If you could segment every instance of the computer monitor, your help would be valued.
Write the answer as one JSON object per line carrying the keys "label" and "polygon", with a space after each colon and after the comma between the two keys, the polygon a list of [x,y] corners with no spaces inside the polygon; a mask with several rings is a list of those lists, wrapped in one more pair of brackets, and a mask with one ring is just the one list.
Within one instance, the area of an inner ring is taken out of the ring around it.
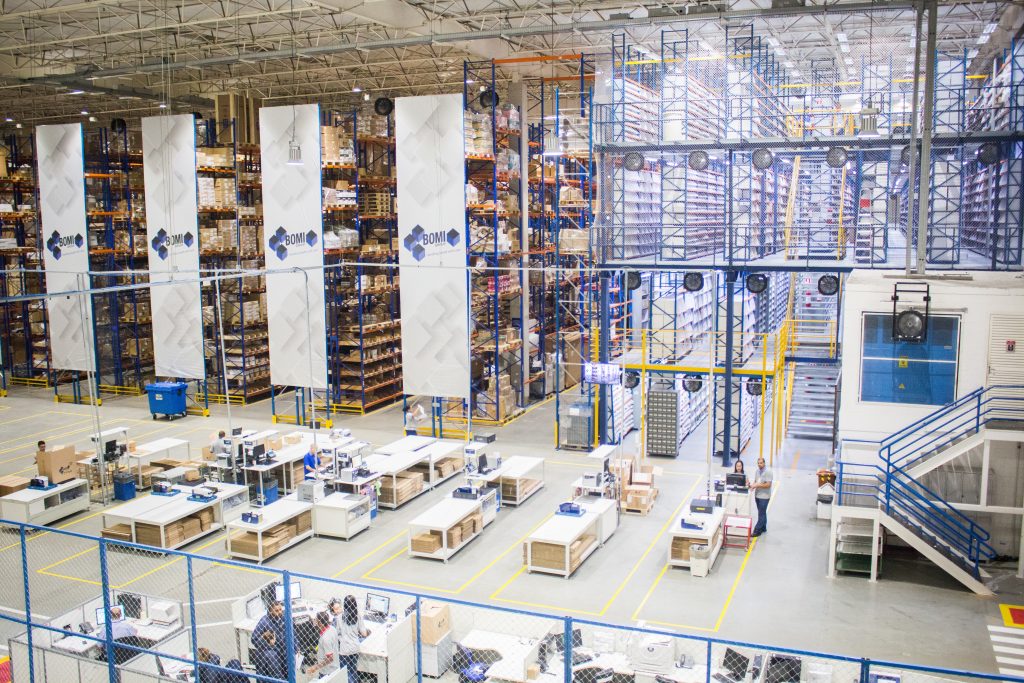
{"label": "computer monitor", "polygon": [[801,679],[802,667],[802,662],[799,657],[787,655],[773,654],[769,658],[765,678],[765,683],[799,683]]}
{"label": "computer monitor", "polygon": [[743,487],[747,487],[747,479],[743,473],[728,473],[726,476],[726,484],[732,486]]}
{"label": "computer monitor", "polygon": [[[578,648],[583,646],[582,631],[578,628],[574,628],[572,631],[572,648]],[[560,634],[554,634],[553,638],[556,650],[559,652],[564,652],[565,646],[564,636]]]}
{"label": "computer monitor", "polygon": [[[97,625],[102,625],[106,623],[107,615],[106,609],[102,607],[95,609],[95,616]],[[120,617],[112,621],[121,621],[125,619],[123,606],[120,610]]]}
{"label": "computer monitor", "polygon": [[252,458],[259,458],[263,456],[266,452],[266,448],[265,444],[258,444],[252,447]]}
{"label": "computer monitor", "polygon": [[259,619],[266,611],[261,597],[257,595],[251,598],[246,603],[245,610],[247,619]]}
{"label": "computer monitor", "polygon": [[385,615],[389,614],[390,608],[390,598],[382,595],[371,593],[366,594],[365,610],[370,613]]}
{"label": "computer monitor", "polygon": [[722,666],[734,680],[739,681],[745,677],[749,667],[750,659],[731,648],[727,648],[723,657]]}
{"label": "computer monitor", "polygon": [[231,434],[233,436],[238,436],[242,434],[243,430],[241,427],[236,427],[232,429]]}
{"label": "computer monitor", "polygon": [[[298,600],[302,598],[301,584],[298,582],[291,582],[290,596],[292,601]],[[281,583],[275,586],[275,600],[282,602],[285,600],[284,587]]]}
{"label": "computer monitor", "polygon": [[485,472],[488,467],[488,463],[486,454],[481,454],[478,459],[478,470],[481,472]]}

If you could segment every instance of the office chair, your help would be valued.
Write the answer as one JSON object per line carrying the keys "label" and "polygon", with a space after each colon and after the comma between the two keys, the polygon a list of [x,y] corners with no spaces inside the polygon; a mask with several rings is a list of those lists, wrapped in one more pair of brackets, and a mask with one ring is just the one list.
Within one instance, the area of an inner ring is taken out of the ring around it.
{"label": "office chair", "polygon": [[[141,653],[133,648],[147,649],[152,647],[155,643],[155,641],[137,636],[126,636],[114,640],[114,663],[118,665],[126,664],[130,660]],[[96,658],[100,661],[108,661],[108,653],[103,649]],[[129,647],[118,647],[117,644],[121,644]]]}
{"label": "office chair", "polygon": [[487,663],[481,662],[476,662],[473,657],[472,652],[460,644],[456,644],[456,652],[453,659],[453,665],[459,675],[459,683],[482,683],[486,677],[485,673],[488,667]]}

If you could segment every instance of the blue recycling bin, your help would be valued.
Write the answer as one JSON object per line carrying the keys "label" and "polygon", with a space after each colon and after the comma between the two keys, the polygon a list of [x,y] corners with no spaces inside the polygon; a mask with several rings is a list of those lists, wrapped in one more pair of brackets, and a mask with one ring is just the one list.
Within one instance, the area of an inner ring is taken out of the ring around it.
{"label": "blue recycling bin", "polygon": [[127,473],[119,473],[114,475],[114,480],[113,484],[115,500],[126,501],[133,499],[136,495],[136,481],[134,475]]}
{"label": "blue recycling bin", "polygon": [[186,390],[188,385],[184,382],[156,382],[145,385],[148,396],[150,410],[154,420],[160,415],[164,415],[169,419],[186,416]]}

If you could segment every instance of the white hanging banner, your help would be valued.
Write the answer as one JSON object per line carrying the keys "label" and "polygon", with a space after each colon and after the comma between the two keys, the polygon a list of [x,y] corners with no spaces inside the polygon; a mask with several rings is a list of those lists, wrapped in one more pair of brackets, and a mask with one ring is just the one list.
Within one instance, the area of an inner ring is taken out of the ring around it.
{"label": "white hanging banner", "polygon": [[198,279],[199,259],[196,158],[194,118],[191,114],[142,118],[143,167],[145,190],[148,260],[152,284],[175,282],[151,287],[152,326],[155,358],[155,375],[188,379],[203,379],[205,375],[201,297]]}
{"label": "white hanging banner", "polygon": [[[43,259],[47,294],[79,290],[90,288],[88,241],[85,194],[83,143],[81,124],[40,125],[36,129],[42,235],[45,241]],[[92,303],[89,295],[71,295],[47,299],[52,367],[57,370],[92,371],[95,367]]]}
{"label": "white hanging banner", "polygon": [[[263,247],[267,272],[266,281],[271,384],[325,389],[327,385],[326,339],[323,265],[321,165],[318,104],[262,108],[259,112],[264,225]],[[300,154],[297,160],[291,159],[291,151],[296,145]]]}
{"label": "white hanging banner", "polygon": [[403,376],[403,389],[406,394],[470,398],[470,378],[469,304],[465,226],[465,170],[462,94],[398,98],[395,108],[398,220]]}

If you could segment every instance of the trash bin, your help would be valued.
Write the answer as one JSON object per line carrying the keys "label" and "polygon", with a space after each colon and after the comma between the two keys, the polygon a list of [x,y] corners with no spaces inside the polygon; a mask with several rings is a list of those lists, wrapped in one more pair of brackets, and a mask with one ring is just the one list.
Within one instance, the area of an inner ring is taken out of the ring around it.
{"label": "trash bin", "polygon": [[708,575],[710,562],[711,546],[704,544],[690,544],[690,565],[691,575],[699,577],[704,577]]}
{"label": "trash bin", "polygon": [[136,495],[136,481],[134,476],[129,473],[118,473],[114,475],[113,481],[114,495],[115,500],[126,501],[133,499]]}
{"label": "trash bin", "polygon": [[187,384],[183,382],[158,382],[145,385],[148,396],[150,409],[153,419],[157,419],[157,415],[163,415],[171,419],[178,417],[184,417],[186,413],[186,394]]}

